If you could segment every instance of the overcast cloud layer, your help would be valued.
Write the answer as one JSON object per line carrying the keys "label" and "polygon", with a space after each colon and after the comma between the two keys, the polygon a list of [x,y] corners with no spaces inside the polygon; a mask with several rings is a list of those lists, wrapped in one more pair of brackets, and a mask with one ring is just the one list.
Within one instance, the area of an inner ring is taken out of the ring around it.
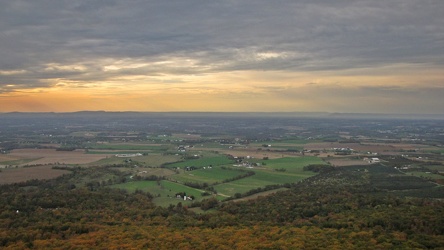
{"label": "overcast cloud layer", "polygon": [[[257,0],[206,1],[84,0],[56,0],[14,1],[0,0],[0,94],[5,95],[23,90],[49,88],[56,86],[88,87],[106,82],[135,77],[143,79],[154,79],[158,76],[170,76],[160,84],[178,87],[184,82],[183,76],[195,76],[228,72],[260,72],[265,71],[280,72],[284,75],[297,72],[324,75],[328,72],[336,72],[337,76],[370,75],[372,68],[385,71],[378,71],[378,75],[389,75],[394,67],[399,75],[415,67],[434,72],[444,68],[444,0],[395,0],[385,1],[363,0],[359,1],[325,0],[296,1],[292,0],[263,1]],[[341,96],[366,93],[378,96],[390,93],[394,97],[415,97],[418,90],[425,98],[434,98],[428,106],[444,104],[437,95],[444,96],[443,77],[424,77],[400,89],[400,83],[393,82],[379,83],[387,88],[376,88],[373,83],[355,89],[347,88],[347,83],[326,86],[318,92],[326,96],[331,93]],[[299,97],[295,90],[281,91],[282,86],[270,86],[270,92],[281,92],[294,98]],[[308,81],[305,88],[319,83]]]}

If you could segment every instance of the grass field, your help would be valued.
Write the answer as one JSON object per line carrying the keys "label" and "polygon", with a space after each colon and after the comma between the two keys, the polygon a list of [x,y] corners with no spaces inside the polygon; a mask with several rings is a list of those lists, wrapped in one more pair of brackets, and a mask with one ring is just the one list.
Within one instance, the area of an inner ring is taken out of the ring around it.
{"label": "grass field", "polygon": [[415,176],[420,177],[434,179],[444,179],[444,176],[437,174],[423,172],[417,171],[412,171],[414,172],[409,172],[406,174]]}
{"label": "grass field", "polygon": [[[165,206],[181,202],[185,205],[192,202],[188,201],[180,201],[175,198],[170,198],[179,192],[185,192],[189,195],[194,195],[198,201],[202,198],[201,193],[205,191],[188,187],[180,184],[186,182],[205,183],[212,184],[241,175],[244,172],[234,169],[224,169],[214,165],[219,164],[231,163],[231,161],[224,156],[214,155],[210,156],[169,165],[174,167],[183,166],[189,166],[193,165],[202,168],[191,171],[180,170],[179,174],[170,175],[169,178],[173,179],[179,182],[162,181],[158,183],[153,181],[138,181],[115,185],[113,187],[125,189],[129,191],[134,191],[138,189],[149,192],[155,196],[154,202],[158,205]],[[245,193],[251,190],[269,185],[293,183],[309,177],[316,174],[309,171],[304,171],[303,167],[310,164],[320,164],[324,162],[320,159],[315,157],[287,157],[287,158],[268,160],[265,168],[259,169],[247,169],[255,172],[255,175],[229,182],[220,184],[214,186],[221,198],[232,196],[237,193]],[[203,166],[213,165],[214,167],[203,169]],[[274,169],[286,169],[285,173]],[[248,170],[243,167],[242,170]]]}
{"label": "grass field", "polygon": [[212,167],[211,169],[209,168],[203,169],[203,168],[192,171],[188,171],[180,170],[180,174],[172,176],[170,177],[180,182],[188,182],[205,183],[212,184],[216,182],[221,182],[224,180],[238,176],[242,174],[243,172],[237,170],[229,169],[223,169],[219,167]]}
{"label": "grass field", "polygon": [[293,173],[300,174],[304,172],[302,167],[312,164],[326,164],[323,160],[317,157],[311,156],[307,156],[303,157],[289,157],[274,159],[272,159],[265,161],[266,165],[267,168],[276,169],[285,169],[285,172],[289,173]]}
{"label": "grass field", "polygon": [[252,189],[263,187],[270,185],[290,183],[293,183],[309,177],[315,175],[315,173],[309,171],[305,171],[301,170],[299,173],[279,172],[268,170],[255,170],[255,175],[249,177],[234,181],[217,185],[216,184],[215,188],[218,192],[225,195],[232,196],[236,193],[245,193]]}
{"label": "grass field", "polygon": [[429,165],[425,166],[427,169],[433,170],[444,171],[444,165]]}
{"label": "grass field", "polygon": [[196,189],[176,183],[169,181],[164,180],[159,182],[153,181],[140,181],[130,182],[119,184],[114,185],[110,187],[124,189],[130,192],[133,192],[137,190],[140,190],[151,193],[155,198],[153,200],[156,205],[163,206],[168,206],[171,204],[175,205],[179,202],[181,202],[185,205],[193,203],[191,201],[183,201],[185,200],[175,198],[175,194],[181,192],[185,192],[189,196],[194,196],[196,200],[201,200],[207,197],[203,197],[201,195],[204,191]]}

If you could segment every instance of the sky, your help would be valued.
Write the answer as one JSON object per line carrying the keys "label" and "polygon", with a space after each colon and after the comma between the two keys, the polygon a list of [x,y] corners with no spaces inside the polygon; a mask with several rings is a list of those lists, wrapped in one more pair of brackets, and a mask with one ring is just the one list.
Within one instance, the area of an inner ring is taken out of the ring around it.
{"label": "sky", "polygon": [[215,1],[193,0],[27,0],[0,0],[0,112],[68,112],[88,110],[122,111],[277,112],[316,112],[425,114],[444,114],[444,0],[275,0],[225,0]]}

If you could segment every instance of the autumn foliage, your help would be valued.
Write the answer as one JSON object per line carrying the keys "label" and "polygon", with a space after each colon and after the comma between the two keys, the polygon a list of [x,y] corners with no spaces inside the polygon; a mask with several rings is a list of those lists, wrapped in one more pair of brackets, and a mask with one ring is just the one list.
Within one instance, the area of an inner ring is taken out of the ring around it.
{"label": "autumn foliage", "polygon": [[164,208],[153,205],[151,194],[139,191],[133,193],[102,187],[92,189],[87,187],[75,187],[67,184],[72,176],[66,176],[47,181],[38,181],[0,186],[0,248],[5,249],[411,249],[444,248],[444,204],[441,200],[399,197],[373,186],[366,175],[340,170],[331,170],[303,182],[291,185],[290,189],[250,201],[242,202],[231,201],[220,203],[213,199],[204,204],[210,212],[196,213],[181,204]]}

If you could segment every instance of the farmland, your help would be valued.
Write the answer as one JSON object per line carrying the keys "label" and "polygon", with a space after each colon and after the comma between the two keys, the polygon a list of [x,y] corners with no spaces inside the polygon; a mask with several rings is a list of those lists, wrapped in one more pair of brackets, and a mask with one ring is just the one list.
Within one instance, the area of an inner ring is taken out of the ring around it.
{"label": "farmland", "polygon": [[[127,117],[122,113],[122,117],[116,116],[112,127],[96,126],[101,118],[90,124],[78,123],[72,119],[64,125],[58,121],[64,130],[47,132],[44,120],[36,120],[30,128],[24,127],[16,133],[4,126],[4,134],[11,134],[7,143],[3,143],[0,164],[5,170],[0,174],[3,180],[8,179],[8,183],[59,176],[62,167],[65,172],[75,168],[102,168],[120,172],[119,177],[112,173],[108,174],[104,173],[96,178],[80,178],[77,185],[97,186],[96,182],[115,188],[120,188],[133,192],[137,189],[145,190],[153,193],[159,203],[178,202],[167,198],[173,193],[184,192],[197,192],[198,201],[202,199],[202,193],[228,198],[246,196],[253,192],[259,192],[266,187],[278,189],[286,185],[299,182],[317,174],[303,168],[310,165],[328,165],[336,167],[372,166],[368,160],[377,157],[388,166],[424,168],[418,172],[408,171],[404,174],[414,177],[425,178],[442,182],[444,157],[439,153],[443,150],[438,141],[425,133],[421,139],[408,137],[408,128],[402,128],[402,132],[395,132],[399,127],[396,121],[380,121],[376,123],[358,119],[358,127],[350,127],[344,121],[334,120],[324,120],[330,127],[309,119],[282,118],[278,124],[271,118],[247,118],[216,116],[212,120],[197,116],[195,120],[184,120],[180,123],[170,122],[181,118],[157,117],[153,125],[144,118]],[[24,137],[36,130],[42,130],[39,136]],[[436,131],[436,122],[428,121],[431,130]],[[134,121],[131,125],[118,119],[124,118]],[[13,169],[18,173],[29,173],[20,175],[11,175]],[[371,132],[375,128],[383,132],[379,134]],[[168,193],[160,187],[169,186]],[[238,127],[239,121],[245,127]],[[417,132],[413,124],[411,130]],[[36,171],[44,167],[45,171]],[[158,186],[151,183],[163,183]]]}
{"label": "farmland", "polygon": [[[153,248],[153,242],[190,241],[195,245],[206,244],[206,239],[241,239],[242,244],[257,241],[264,242],[263,248],[279,248],[277,241],[263,240],[265,234],[271,239],[284,239],[285,244],[299,237],[307,239],[299,248],[317,248],[330,245],[332,239],[340,245],[339,249],[361,248],[370,244],[372,249],[384,249],[435,248],[444,246],[442,219],[444,192],[444,126],[440,120],[413,120],[346,118],[308,118],[289,115],[240,114],[156,114],[122,113],[97,115],[93,112],[74,114],[6,114],[7,119],[0,119],[0,226],[0,247],[15,249],[40,248],[96,248],[120,237],[132,241],[136,249]],[[177,249],[180,243],[171,244],[171,249]],[[215,248],[209,243],[205,249]],[[115,240],[114,244],[120,245],[121,240]],[[324,238],[315,244],[320,236]]]}
{"label": "farmland", "polygon": [[0,185],[5,184],[9,184],[13,183],[22,182],[33,179],[50,179],[58,177],[64,174],[71,173],[66,170],[54,169],[50,166],[36,166],[38,167],[21,168],[17,168],[3,169],[0,175]]}

